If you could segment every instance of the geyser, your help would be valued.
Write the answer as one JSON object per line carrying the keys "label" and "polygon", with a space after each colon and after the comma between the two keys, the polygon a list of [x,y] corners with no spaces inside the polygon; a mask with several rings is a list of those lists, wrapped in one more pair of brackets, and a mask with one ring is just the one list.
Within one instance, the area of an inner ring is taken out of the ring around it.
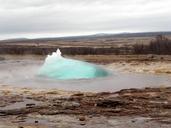
{"label": "geyser", "polygon": [[49,55],[47,56],[43,65],[40,69],[38,73],[39,76],[42,76],[55,79],[84,79],[100,77],[104,77],[109,75],[109,73],[104,69],[94,64],[77,60],[65,58],[61,56],[61,53],[59,49],[57,51],[52,53],[52,55]]}

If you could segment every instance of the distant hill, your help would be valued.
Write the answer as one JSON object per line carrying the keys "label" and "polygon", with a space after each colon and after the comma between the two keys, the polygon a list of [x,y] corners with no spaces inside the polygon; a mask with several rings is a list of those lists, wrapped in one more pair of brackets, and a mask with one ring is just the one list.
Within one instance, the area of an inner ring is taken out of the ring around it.
{"label": "distant hill", "polygon": [[9,39],[0,41],[1,42],[15,42],[28,41],[26,40],[33,41],[51,41],[60,40],[65,41],[70,40],[68,41],[75,40],[83,40],[90,39],[105,38],[122,38],[137,37],[153,37],[158,35],[162,35],[171,36],[171,31],[167,32],[147,32],[131,33],[122,33],[114,34],[110,33],[112,34],[109,33],[105,34],[107,33],[100,33],[92,35],[76,36],[61,37],[57,37],[43,38],[30,39],[26,38],[21,38]]}
{"label": "distant hill", "polygon": [[121,38],[136,37],[150,37],[154,36],[152,37],[159,35],[171,35],[171,31],[169,32],[149,32],[133,33],[122,33],[114,34],[110,33],[112,34],[108,33],[107,34],[105,33],[100,33],[91,35],[77,36],[60,37],[48,38],[43,38],[33,39],[36,40],[77,40],[84,39],[103,38]]}
{"label": "distant hill", "polygon": [[10,42],[23,41],[30,40],[27,38],[13,38],[9,39],[1,40],[4,42]]}

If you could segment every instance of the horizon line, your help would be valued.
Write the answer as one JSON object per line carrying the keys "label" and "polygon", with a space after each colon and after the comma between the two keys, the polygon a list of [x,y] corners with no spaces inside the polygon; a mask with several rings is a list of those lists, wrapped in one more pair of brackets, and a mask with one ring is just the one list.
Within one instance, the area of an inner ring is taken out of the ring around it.
{"label": "horizon line", "polygon": [[0,39],[0,41],[13,40],[21,39],[22,41],[22,39],[29,40],[43,39],[47,39],[50,38],[48,39],[59,38],[66,38],[75,37],[79,37],[84,36],[82,37],[91,36],[98,36],[109,35],[113,35],[128,34],[134,34],[149,33],[171,33],[171,31],[138,31],[136,32],[110,32],[112,33],[108,32],[103,32],[88,34],[89,33],[85,34],[75,34],[67,35],[61,36],[63,35],[59,36],[48,36],[32,37],[32,38],[28,36],[24,36],[24,37],[22,36],[14,38],[13,37],[4,39]]}

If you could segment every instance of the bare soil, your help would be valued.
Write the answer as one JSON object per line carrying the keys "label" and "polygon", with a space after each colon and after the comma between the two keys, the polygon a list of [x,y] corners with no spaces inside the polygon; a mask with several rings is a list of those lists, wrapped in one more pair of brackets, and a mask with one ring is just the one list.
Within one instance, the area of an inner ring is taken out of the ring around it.
{"label": "bare soil", "polygon": [[80,126],[89,127],[113,127],[115,126],[121,128],[125,126],[128,128],[133,128],[138,126],[145,127],[153,127],[157,128],[164,127],[169,128],[171,125],[171,88],[156,88],[134,89],[126,89],[116,92],[109,93],[109,92],[94,93],[70,92],[63,91],[57,90],[40,90],[25,88],[16,88],[8,86],[1,86],[0,91],[0,98],[1,102],[0,113],[0,127],[7,128],[11,126],[13,127],[38,128],[47,128],[62,127],[66,128],[71,127],[82,127]]}

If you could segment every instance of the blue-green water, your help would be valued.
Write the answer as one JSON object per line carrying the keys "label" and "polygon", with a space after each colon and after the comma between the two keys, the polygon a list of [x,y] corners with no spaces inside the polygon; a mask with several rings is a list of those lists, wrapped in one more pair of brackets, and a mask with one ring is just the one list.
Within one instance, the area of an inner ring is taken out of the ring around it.
{"label": "blue-green water", "polygon": [[60,51],[56,51],[58,52],[55,52],[51,55],[46,58],[45,62],[39,71],[38,75],[43,76],[50,78],[57,79],[64,79],[62,80],[69,79],[85,79],[91,78],[104,77],[110,75],[110,73],[104,69],[94,64],[89,63],[81,61],[70,59],[69,59],[62,57]]}
{"label": "blue-green water", "polygon": [[116,69],[110,69],[108,68],[112,74],[109,75],[111,76],[100,78],[99,80],[98,78],[92,79],[77,79],[65,80],[51,79],[46,76],[47,77],[41,77],[37,76],[37,72],[38,73],[41,66],[42,64],[43,66],[43,61],[39,60],[36,57],[36,60],[27,59],[19,60],[13,59],[15,60],[5,60],[0,62],[0,81],[1,85],[8,85],[16,87],[36,88],[45,89],[56,89],[72,91],[78,91],[95,92],[120,91],[118,90],[129,88],[134,88],[155,87],[162,87],[160,86],[170,87],[171,85],[171,77],[168,75],[161,74],[156,75],[154,74],[132,73],[120,72]]}

